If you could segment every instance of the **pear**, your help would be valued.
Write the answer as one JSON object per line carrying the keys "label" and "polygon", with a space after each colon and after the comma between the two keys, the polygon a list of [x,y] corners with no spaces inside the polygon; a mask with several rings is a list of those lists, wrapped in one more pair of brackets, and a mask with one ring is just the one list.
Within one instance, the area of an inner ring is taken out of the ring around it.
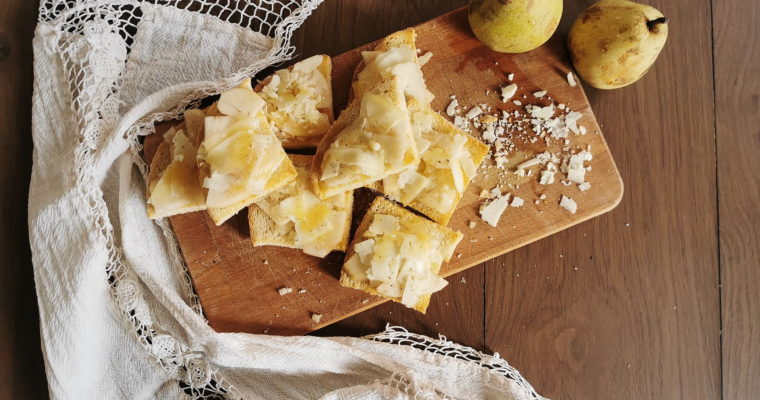
{"label": "pear", "polygon": [[626,0],[601,0],[588,7],[574,22],[569,35],[568,44],[573,64],[578,74],[592,86],[602,89],[612,89],[627,86],[639,80],[649,69],[655,61],[666,42],[668,31],[668,19],[659,11],[653,7]]}
{"label": "pear", "polygon": [[469,7],[469,23],[473,32],[480,41],[493,50],[505,53],[522,53],[535,49],[547,41],[555,31],[559,23],[562,14],[563,0],[471,0]]}

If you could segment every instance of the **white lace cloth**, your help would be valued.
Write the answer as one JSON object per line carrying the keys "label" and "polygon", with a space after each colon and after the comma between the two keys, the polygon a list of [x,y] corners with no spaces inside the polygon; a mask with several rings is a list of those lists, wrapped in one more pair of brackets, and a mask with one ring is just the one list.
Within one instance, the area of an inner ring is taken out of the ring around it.
{"label": "white lace cloth", "polygon": [[528,383],[498,355],[489,356],[444,340],[436,340],[394,328],[369,338],[278,337],[237,333],[216,333],[207,325],[168,224],[147,220],[145,206],[145,166],[139,156],[139,136],[150,133],[156,120],[175,118],[194,101],[233,86],[242,79],[291,56],[290,35],[320,2],[316,0],[219,1],[222,6],[208,0],[45,0],[40,7],[40,19],[34,40],[35,72],[33,111],[34,164],[29,194],[29,227],[39,305],[43,352],[51,397],[58,399],[256,399],[360,399],[443,398],[540,399]]}

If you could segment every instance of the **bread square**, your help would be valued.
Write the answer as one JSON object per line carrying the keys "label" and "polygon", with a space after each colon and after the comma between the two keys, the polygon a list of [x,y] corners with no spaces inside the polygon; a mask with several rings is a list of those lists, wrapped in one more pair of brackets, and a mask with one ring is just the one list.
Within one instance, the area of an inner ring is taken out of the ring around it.
{"label": "bread square", "polygon": [[[403,89],[397,78],[391,77],[370,90],[364,98],[354,100],[340,115],[338,119],[330,128],[320,143],[312,163],[314,190],[320,198],[325,198],[364,186],[416,164],[419,158],[414,143],[414,138],[409,121]],[[375,123],[375,119],[364,116],[375,102],[383,103],[387,112],[377,116],[378,124],[384,123],[382,118],[399,118],[384,135],[364,130],[366,125],[370,126]],[[378,170],[368,171],[363,163],[351,165],[330,158],[334,155],[346,150],[353,151],[374,161],[379,161],[383,163]],[[378,158],[378,154],[386,154],[386,148],[376,142],[381,137],[393,139],[398,145],[395,163],[387,161],[391,158]],[[325,173],[331,169],[335,172],[333,177]]]}
{"label": "bread square", "polygon": [[[411,58],[415,64],[419,64],[416,48],[416,31],[412,27],[393,33],[380,40],[375,46],[373,50],[368,52],[363,52],[362,60],[358,63],[353,73],[351,90],[349,94],[349,102],[356,98],[361,98],[362,95],[378,83],[375,80],[364,82],[358,79],[363,70],[368,66],[363,57],[368,53],[381,52],[385,52],[395,48],[407,48],[412,50]],[[379,77],[374,78],[379,80]]]}
{"label": "bread square", "polygon": [[311,173],[309,167],[313,156],[297,155],[289,155],[299,175],[296,180],[266,196],[250,206],[248,217],[252,243],[256,246],[269,245],[300,249],[314,256],[323,257],[332,250],[345,251],[348,243],[353,202],[353,191],[348,191],[322,201],[322,203],[328,203],[332,201],[333,209],[340,212],[340,217],[330,221],[333,225],[332,229],[339,229],[339,242],[334,244],[331,248],[308,249],[302,244],[298,243],[294,221],[289,221],[284,225],[280,225],[267,213],[267,209],[281,203],[285,200],[297,195],[304,190],[312,192],[310,175]]}
{"label": "bread square", "polygon": [[[418,174],[428,180],[427,186],[415,195],[406,195],[399,183],[409,179],[409,171],[403,171],[367,186],[427,216],[440,224],[447,225],[468,185],[475,178],[477,169],[490,152],[488,146],[459,129],[428,106],[412,99],[407,102],[414,133],[418,143],[429,143],[424,151],[418,147],[420,154],[420,161],[415,167]],[[442,154],[448,156],[447,151],[452,151],[446,146],[454,142],[454,137],[459,135],[464,142],[461,149],[466,160],[460,159],[445,168],[436,168]],[[453,174],[446,173],[446,169],[461,168],[461,191],[456,190]],[[449,201],[436,201],[445,190]],[[471,163],[466,171],[460,165],[460,161]]]}
{"label": "bread square", "polygon": [[[244,199],[223,207],[215,207],[207,206],[207,210],[210,216],[217,226],[219,226],[238,212],[266,194],[252,193]],[[288,158],[284,157],[277,169],[268,178],[266,182],[266,188],[270,192],[279,188],[291,182],[296,178],[297,172]],[[199,148],[198,161],[200,180],[201,183],[205,183],[207,178],[211,177],[211,169],[208,163],[204,159],[205,152],[204,145],[207,136],[204,128],[199,136],[202,140]],[[274,136],[264,111],[263,109],[250,118],[262,130],[256,133],[261,134]],[[215,103],[206,110],[206,123],[208,123],[208,118],[222,115],[218,108],[218,102]],[[250,80],[246,79],[238,87],[252,91]],[[204,196],[206,196],[208,206],[208,189],[204,186]],[[285,155],[284,150],[278,145],[282,155]]]}
{"label": "bread square", "polygon": [[[412,252],[403,253],[404,243],[399,247],[396,254],[404,257],[404,263],[417,260],[422,264],[422,269],[426,275],[433,274],[437,277],[443,261],[449,260],[463,235],[449,228],[426,219],[411,212],[382,197],[377,197],[372,204],[360,223],[347,252],[340,278],[341,285],[361,290],[373,295],[383,296],[402,303],[403,296],[386,296],[378,290],[382,285],[374,286],[368,277],[369,272],[374,266],[368,267],[366,263],[362,264],[360,268],[364,268],[364,277],[352,270],[351,264],[361,258],[361,254],[357,254],[357,243],[361,246],[371,238],[378,244],[383,236],[389,237],[393,240],[402,240],[406,243],[406,236],[418,237],[423,239]],[[378,235],[370,229],[375,220],[387,219],[388,216],[398,218],[398,229],[391,232],[386,232]],[[407,306],[423,313],[425,312],[430,300],[430,294],[425,294],[418,297],[416,303]],[[404,267],[400,267],[398,274],[393,280],[397,279],[403,272]],[[377,245],[371,249],[374,255]],[[444,280],[441,288],[446,285]],[[404,285],[409,284],[408,279]],[[437,255],[438,259],[432,255]]]}
{"label": "bread square", "polygon": [[[153,219],[162,218],[178,214],[198,211],[206,209],[201,183],[198,176],[198,167],[195,161],[198,145],[199,123],[203,118],[203,112],[199,110],[189,110],[185,121],[176,126],[171,128],[166,132],[153,157],[150,164],[147,188],[147,213],[149,218]],[[176,205],[172,208],[166,204],[160,204],[164,200],[152,196],[161,184],[176,185],[169,191],[175,195],[174,201],[179,201],[185,204]],[[162,182],[162,179],[176,179],[181,177],[184,182]],[[172,177],[164,176],[170,166],[174,169]],[[179,139],[186,140],[182,143],[174,143]],[[178,152],[182,154],[175,155]]]}
{"label": "bread square", "polygon": [[[267,103],[267,112],[270,123],[275,134],[281,141],[285,149],[292,149],[315,148],[334,121],[332,101],[331,58],[325,55],[316,55],[299,62],[285,69],[277,71],[257,84],[254,90],[259,93]],[[292,130],[306,129],[310,134],[304,135],[291,135]],[[276,79],[275,85],[271,84]]]}

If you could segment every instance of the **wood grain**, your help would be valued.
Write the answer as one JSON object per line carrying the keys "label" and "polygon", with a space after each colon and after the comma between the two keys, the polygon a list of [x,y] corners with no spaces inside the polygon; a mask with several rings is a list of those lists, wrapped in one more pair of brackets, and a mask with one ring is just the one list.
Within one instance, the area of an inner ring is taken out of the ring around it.
{"label": "wood grain", "polygon": [[[486,343],[489,350],[500,352],[546,396],[555,399],[715,399],[720,397],[720,327],[717,279],[715,152],[712,124],[711,52],[709,1],[647,1],[671,18],[669,40],[657,63],[639,83],[616,91],[587,91],[627,187],[622,204],[615,211],[503,256],[486,267]],[[566,2],[562,35],[589,1]]]}
{"label": "wood grain", "polygon": [[[448,226],[465,234],[451,261],[442,266],[441,275],[447,276],[605,212],[616,206],[622,195],[622,182],[582,90],[567,83],[566,76],[569,67],[556,57],[565,48],[561,42],[554,41],[530,53],[513,55],[491,52],[470,33],[465,8],[417,26],[417,46],[424,52],[431,51],[436,58],[423,68],[428,88],[437,96],[432,104],[433,110],[443,110],[449,102],[449,94],[457,94],[465,110],[480,103],[511,112],[519,108],[513,104],[504,104],[495,93],[508,82],[506,76],[511,73],[520,88],[516,96],[528,104],[549,105],[548,99],[533,99],[531,93],[545,88],[558,104],[566,104],[584,115],[578,122],[588,129],[588,135],[570,135],[569,147],[576,150],[589,149],[593,155],[592,169],[585,177],[593,186],[583,193],[575,187],[561,185],[559,176],[555,185],[539,185],[537,175],[520,179],[510,172],[499,178],[495,167],[479,173],[464,195]],[[254,247],[249,241],[244,211],[222,227],[215,227],[205,211],[171,217],[173,227],[210,325],[218,331],[236,331],[277,334],[303,334],[357,313],[385,301],[356,290],[341,287],[335,278],[342,264],[342,254],[335,254],[322,261],[296,250],[271,246]],[[523,207],[509,209],[502,217],[498,227],[490,227],[479,219],[480,193],[497,185],[526,200]],[[353,72],[361,59],[360,51],[375,46],[367,45],[333,58],[333,83],[335,108],[340,111],[345,105]],[[546,150],[555,152],[565,145],[553,141],[532,143],[527,140],[512,138],[518,151],[509,153],[505,169],[512,172],[517,164]],[[571,196],[579,205],[578,212],[572,215],[558,205],[561,195]],[[297,291],[297,295],[280,296],[277,290],[287,286]],[[358,221],[365,210],[363,202],[357,202],[354,221]],[[310,317],[314,313],[322,315],[320,324],[315,324]],[[540,194],[547,197],[540,205],[533,204]],[[481,225],[475,229],[467,227],[472,220]],[[507,189],[507,183],[518,185],[519,189]],[[146,148],[146,158],[151,157],[149,144]],[[161,140],[158,132],[152,138]]]}
{"label": "wood grain", "polygon": [[760,300],[760,203],[760,106],[760,26],[760,3],[750,0],[731,0],[713,3],[715,67],[715,117],[718,152],[718,195],[720,230],[720,260],[721,266],[723,399],[760,399]]}
{"label": "wood grain", "polygon": [[[389,302],[316,332],[321,335],[360,335],[378,331],[387,322],[401,324],[417,332],[434,335],[440,332],[459,342],[481,349],[487,347],[482,325],[488,312],[488,350],[499,351],[545,395],[555,399],[715,399],[720,397],[720,357],[714,337],[720,328],[716,310],[718,279],[715,222],[719,205],[723,307],[723,399],[758,399],[758,342],[758,209],[758,96],[758,8],[754,0],[647,0],[671,17],[671,34],[663,55],[642,82],[621,91],[587,93],[625,180],[627,193],[621,205],[613,212],[448,278],[452,284],[434,297],[426,316]],[[24,0],[0,1],[0,31],[11,48],[7,59],[0,56],[0,144],[0,247],[3,257],[0,287],[0,398],[29,399],[46,397],[29,252],[26,242],[26,191],[30,168],[31,33],[36,15],[36,3]],[[296,33],[294,43],[302,56],[318,53],[337,54],[379,38],[388,33],[432,18],[467,3],[459,0],[326,0]],[[720,190],[715,203],[714,150],[709,144],[713,133],[711,84],[713,77],[709,32],[715,34],[717,143]],[[574,16],[592,0],[567,0],[563,24],[565,33]],[[488,305],[483,292],[472,288],[485,286],[486,271],[489,284]],[[714,26],[710,20],[711,2]]]}
{"label": "wood grain", "polygon": [[11,0],[0,3],[0,196],[0,252],[2,259],[0,270],[0,399],[29,399],[46,398],[47,392],[40,343],[36,300],[26,218],[28,188],[31,168],[31,141],[32,37],[36,19],[37,1]]}

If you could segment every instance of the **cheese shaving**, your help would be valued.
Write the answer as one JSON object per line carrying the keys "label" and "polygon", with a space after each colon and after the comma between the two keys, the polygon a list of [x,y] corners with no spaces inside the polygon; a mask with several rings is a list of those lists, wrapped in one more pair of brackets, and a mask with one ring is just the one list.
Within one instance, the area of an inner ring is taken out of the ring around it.
{"label": "cheese shaving", "polygon": [[354,254],[344,263],[343,272],[356,281],[365,281],[381,295],[396,300],[409,307],[417,307],[422,298],[440,290],[447,285],[446,281],[436,274],[444,259],[451,255],[441,253],[442,245],[435,236],[430,235],[428,228],[410,216],[399,217],[381,213],[374,213],[369,228],[360,235],[361,240],[353,245]]}
{"label": "cheese shaving", "polygon": [[568,84],[572,87],[576,87],[577,85],[574,75],[572,72],[568,72],[567,75],[567,80]]}
{"label": "cheese shaving", "polygon": [[484,204],[480,209],[480,214],[482,219],[491,226],[496,227],[501,216],[506,209],[509,203],[509,194],[498,197]]}
{"label": "cheese shaving", "polygon": [[575,201],[568,197],[564,195],[562,195],[559,205],[566,210],[572,214],[575,214],[577,210],[577,204]]}

